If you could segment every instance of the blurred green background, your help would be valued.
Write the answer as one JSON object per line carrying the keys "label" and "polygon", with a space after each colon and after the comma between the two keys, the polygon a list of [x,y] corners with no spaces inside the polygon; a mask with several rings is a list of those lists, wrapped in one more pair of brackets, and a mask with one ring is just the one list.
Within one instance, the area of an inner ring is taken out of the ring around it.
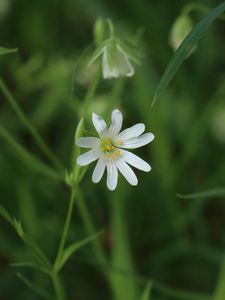
{"label": "blurred green background", "polygon": [[[91,111],[108,118],[107,108],[110,100],[115,102],[114,109],[119,105],[124,114],[124,128],[139,122],[145,123],[147,131],[154,132],[155,141],[148,146],[135,152],[151,164],[153,170],[149,173],[137,172],[139,183],[137,187],[130,187],[121,176],[116,192],[107,191],[104,178],[100,184],[94,185],[91,181],[92,165],[88,170],[81,184],[84,200],[97,230],[105,229],[99,241],[108,259],[108,265],[102,265],[94,254],[92,246],[88,245],[75,254],[65,267],[61,275],[70,300],[92,299],[139,300],[149,278],[153,280],[152,299],[160,300],[181,299],[204,300],[215,291],[225,248],[225,207],[224,198],[179,199],[175,193],[185,194],[225,186],[225,159],[224,155],[225,135],[225,22],[220,20],[216,21],[199,44],[197,51],[187,59],[167,90],[153,108],[151,102],[156,86],[173,52],[168,43],[170,28],[182,9],[190,1],[172,0],[162,1],[140,0],[105,1],[101,0],[0,0],[0,46],[12,48],[19,47],[18,53],[0,57],[1,76],[28,117],[66,169],[70,169],[74,150],[74,133],[80,118],[80,108],[88,86],[88,79],[82,77],[82,54],[87,48],[91,51],[93,44],[93,26],[97,18],[110,18],[114,21],[116,33],[131,40],[136,36],[140,37],[138,45],[144,55],[142,66],[137,67],[134,78],[114,80],[106,83],[102,80],[85,116],[85,127],[91,130]],[[6,140],[0,136],[0,203],[13,215],[20,219],[24,227],[53,261],[58,245],[68,204],[69,191],[65,184],[47,177],[33,169]],[[41,299],[18,279],[16,272],[22,272],[34,282],[51,292],[51,283],[45,275],[31,269],[10,267],[11,263],[32,260],[32,255],[5,221],[0,217],[0,300],[23,299]],[[36,143],[21,123],[1,92],[0,103],[0,123],[22,145],[49,165]],[[88,236],[78,204],[75,208],[69,238],[70,242]],[[200,12],[194,12],[190,14],[195,23],[201,20],[205,15]],[[220,1],[198,1],[210,7],[216,6]],[[110,273],[110,282],[104,277],[105,272]]]}

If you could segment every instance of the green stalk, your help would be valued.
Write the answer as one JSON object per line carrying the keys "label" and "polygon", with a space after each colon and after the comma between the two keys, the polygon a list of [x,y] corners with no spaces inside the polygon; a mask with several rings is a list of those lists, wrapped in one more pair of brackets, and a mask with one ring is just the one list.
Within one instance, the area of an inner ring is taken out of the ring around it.
{"label": "green stalk", "polygon": [[222,262],[219,276],[217,281],[217,285],[214,294],[212,298],[212,300],[224,300],[225,298],[225,256]]}
{"label": "green stalk", "polygon": [[21,109],[19,105],[14,97],[2,79],[0,77],[0,89],[4,95],[11,107],[17,115],[20,120],[27,129],[31,134],[36,141],[40,148],[59,171],[63,173],[64,172],[64,168],[61,164],[56,156],[52,152],[46,144],[45,142],[37,130],[32,124]]}
{"label": "green stalk", "polygon": [[51,278],[52,276],[52,280],[55,293],[56,299],[57,300],[65,300],[66,298],[64,290],[62,286],[60,278],[58,272],[53,272]]}
{"label": "green stalk", "polygon": [[[82,218],[83,223],[88,236],[90,236],[96,233],[97,230],[96,229],[94,225],[86,205],[84,198],[80,189],[78,187],[77,190],[77,203],[80,214]],[[98,239],[96,239],[92,241],[93,249],[95,255],[99,263],[103,264],[101,265],[106,265],[107,263],[107,259],[100,244]]]}
{"label": "green stalk", "polygon": [[[191,3],[187,5],[183,8],[182,13],[183,14],[188,14],[192,12],[193,11],[197,11],[201,13],[205,14],[209,13],[212,9],[206,5],[198,3]],[[218,18],[219,19],[224,21],[225,19],[225,15],[223,15]]]}
{"label": "green stalk", "polygon": [[81,110],[80,113],[80,118],[82,118],[86,115],[85,114],[87,111],[92,99],[93,99],[97,86],[99,82],[100,76],[100,67],[98,67],[96,74],[92,82],[91,82],[86,95],[82,104]]}
{"label": "green stalk", "polygon": [[71,195],[68,209],[66,219],[64,226],[62,235],[58,250],[54,266],[55,266],[55,269],[57,269],[57,266],[61,259],[61,257],[63,253],[65,245],[68,235],[69,228],[71,223],[72,215],[75,201],[76,191],[75,193],[75,188],[72,188],[71,193]]}

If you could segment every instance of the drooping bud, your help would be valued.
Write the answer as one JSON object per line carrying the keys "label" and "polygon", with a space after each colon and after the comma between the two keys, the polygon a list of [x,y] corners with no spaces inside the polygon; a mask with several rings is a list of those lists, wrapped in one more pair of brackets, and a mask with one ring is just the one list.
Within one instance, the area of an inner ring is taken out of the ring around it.
{"label": "drooping bud", "polygon": [[101,44],[101,43],[104,39],[105,31],[105,23],[102,18],[98,18],[95,23],[94,26],[94,41],[97,46]]}
{"label": "drooping bud", "polygon": [[172,47],[174,51],[178,48],[185,38],[190,32],[193,28],[194,27],[192,19],[186,14],[182,14],[176,19],[171,29],[169,37],[169,43],[171,47]]}

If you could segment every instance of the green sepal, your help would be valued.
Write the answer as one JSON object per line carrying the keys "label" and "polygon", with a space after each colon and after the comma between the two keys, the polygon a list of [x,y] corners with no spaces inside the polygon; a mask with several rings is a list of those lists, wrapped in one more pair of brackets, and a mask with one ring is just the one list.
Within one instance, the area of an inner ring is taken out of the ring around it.
{"label": "green sepal", "polygon": [[122,49],[125,55],[132,61],[139,65],[141,65],[141,59],[143,56],[143,55],[135,45],[125,40],[124,40],[117,38],[117,42],[118,46]]}
{"label": "green sepal", "polygon": [[88,63],[87,68],[91,66],[89,65],[92,65],[103,52],[106,46],[107,42],[107,40],[106,40],[102,42],[97,48],[94,52]]}

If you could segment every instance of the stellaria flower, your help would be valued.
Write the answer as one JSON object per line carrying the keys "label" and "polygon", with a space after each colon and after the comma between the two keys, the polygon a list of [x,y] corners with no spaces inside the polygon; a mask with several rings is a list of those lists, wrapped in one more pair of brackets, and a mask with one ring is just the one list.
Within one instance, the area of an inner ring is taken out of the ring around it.
{"label": "stellaria flower", "polygon": [[129,183],[134,186],[138,184],[137,177],[129,165],[146,172],[150,172],[151,168],[149,164],[136,155],[124,149],[133,149],[141,147],[149,143],[154,139],[154,135],[151,133],[147,133],[143,134],[145,127],[144,123],[139,123],[131,127],[120,132],[122,125],[123,117],[121,112],[117,109],[114,109],[111,115],[112,124],[108,128],[105,121],[101,117],[94,113],[92,115],[92,120],[95,128],[98,133],[99,137],[81,137],[76,142],[77,145],[84,148],[90,148],[91,150],[81,155],[77,159],[77,164],[81,166],[87,165],[94,161],[98,160],[92,175],[92,181],[97,184],[101,179],[104,173],[105,169],[107,169],[107,186],[110,190],[114,190],[116,188],[118,179],[118,171],[122,174]]}
{"label": "stellaria flower", "polygon": [[129,77],[133,76],[135,72],[132,63],[133,62],[140,64],[138,57],[140,53],[136,50],[135,46],[114,36],[114,31],[112,22],[109,20],[107,20],[109,25],[110,31],[110,37],[104,40],[99,46],[94,53],[88,65],[89,66],[95,62],[102,55],[102,70],[103,78],[106,79],[117,78],[123,76]]}

